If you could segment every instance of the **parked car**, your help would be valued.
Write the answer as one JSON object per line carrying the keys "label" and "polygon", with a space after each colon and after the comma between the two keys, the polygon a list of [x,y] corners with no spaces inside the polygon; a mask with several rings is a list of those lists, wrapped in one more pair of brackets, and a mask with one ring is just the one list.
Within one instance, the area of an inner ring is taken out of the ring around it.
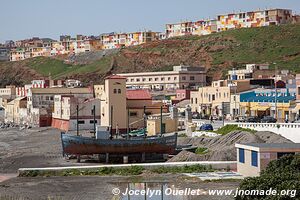
{"label": "parked car", "polygon": [[246,117],[244,116],[237,116],[235,119],[236,122],[245,122],[246,121]]}
{"label": "parked car", "polygon": [[249,117],[247,118],[246,118],[245,122],[252,123],[260,123],[261,119],[258,117]]}
{"label": "parked car", "polygon": [[202,126],[201,124],[200,131],[212,131],[213,130],[213,126],[210,124],[203,124]]}
{"label": "parked car", "polygon": [[192,118],[195,119],[200,119],[201,117],[200,113],[196,112],[192,113]]}
{"label": "parked car", "polygon": [[261,123],[276,123],[277,121],[278,120],[273,117],[269,116],[265,116],[261,119]]}

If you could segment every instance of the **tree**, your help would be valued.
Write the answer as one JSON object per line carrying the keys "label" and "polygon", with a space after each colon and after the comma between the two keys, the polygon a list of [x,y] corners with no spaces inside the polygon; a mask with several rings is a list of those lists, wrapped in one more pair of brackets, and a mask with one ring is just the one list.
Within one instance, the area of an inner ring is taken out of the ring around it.
{"label": "tree", "polygon": [[[237,196],[236,199],[241,200],[256,199],[271,200],[300,199],[300,155],[287,155],[289,156],[284,156],[277,160],[271,161],[265,170],[261,172],[261,176],[257,177],[246,178],[241,182],[239,190],[261,190],[265,191],[270,190],[270,188],[279,192],[283,190],[289,190],[289,195],[265,195]],[[295,195],[291,195],[293,190],[296,190],[296,193],[293,193]]]}

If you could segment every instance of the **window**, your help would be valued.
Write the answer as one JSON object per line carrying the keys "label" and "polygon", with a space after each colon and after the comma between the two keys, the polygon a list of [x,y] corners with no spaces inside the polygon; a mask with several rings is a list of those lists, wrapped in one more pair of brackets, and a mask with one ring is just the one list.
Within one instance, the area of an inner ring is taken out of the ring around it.
{"label": "window", "polygon": [[298,95],[300,95],[300,87],[298,87]]}
{"label": "window", "polygon": [[198,104],[198,101],[196,97],[195,100],[195,104]]}
{"label": "window", "polygon": [[158,78],[155,78],[155,81],[158,81]]}
{"label": "window", "polygon": [[[90,120],[90,124],[94,124],[94,120]],[[97,120],[95,120],[95,125],[97,122]]]}
{"label": "window", "polygon": [[177,77],[174,77],[174,80],[177,80]]}
{"label": "window", "polygon": [[168,81],[172,80],[171,79],[171,77],[168,77]]}
{"label": "window", "polygon": [[118,89],[118,93],[121,94],[121,89]]}
{"label": "window", "polygon": [[149,78],[149,81],[152,81],[152,78]]}
{"label": "window", "polygon": [[130,116],[133,117],[133,116],[137,116],[137,112],[130,112]]}
{"label": "window", "polygon": [[114,89],[113,92],[115,95],[117,93],[117,89]]}
{"label": "window", "polygon": [[191,104],[193,104],[193,98],[191,98]]}
{"label": "window", "polygon": [[85,124],[85,121],[84,120],[80,120],[79,119],[78,124]]}
{"label": "window", "polygon": [[245,156],[244,149],[240,148],[239,149],[239,162],[241,163],[245,163]]}
{"label": "window", "polygon": [[164,81],[164,77],[161,77],[161,81]]}
{"label": "window", "polygon": [[184,76],[183,75],[182,80],[186,80],[186,77]]}
{"label": "window", "polygon": [[251,151],[251,165],[257,167],[258,165],[258,158],[257,151]]}
{"label": "window", "polygon": [[194,75],[193,77],[192,75],[190,78],[191,81],[194,81],[195,79]]}

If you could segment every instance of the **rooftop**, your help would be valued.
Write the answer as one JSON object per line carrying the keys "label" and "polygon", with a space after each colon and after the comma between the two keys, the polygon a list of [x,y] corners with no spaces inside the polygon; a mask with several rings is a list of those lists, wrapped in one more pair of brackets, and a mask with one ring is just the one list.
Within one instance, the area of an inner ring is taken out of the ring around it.
{"label": "rooftop", "polygon": [[128,100],[151,100],[152,98],[152,97],[149,91],[147,90],[127,90],[126,92],[126,96]]}
{"label": "rooftop", "polygon": [[268,150],[270,151],[279,149],[282,150],[292,150],[290,151],[297,149],[300,153],[300,143],[247,143],[241,144],[237,143],[236,142],[235,147],[239,148],[252,149],[259,151],[264,151]]}
{"label": "rooftop", "polygon": [[89,88],[32,88],[31,91],[32,93],[39,94],[75,94],[87,94],[92,93],[92,90]]}

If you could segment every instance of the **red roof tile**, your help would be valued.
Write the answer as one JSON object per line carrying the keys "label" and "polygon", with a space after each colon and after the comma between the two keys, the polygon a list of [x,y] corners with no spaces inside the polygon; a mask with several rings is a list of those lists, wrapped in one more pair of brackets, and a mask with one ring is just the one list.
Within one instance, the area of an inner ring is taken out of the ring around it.
{"label": "red roof tile", "polygon": [[132,100],[151,100],[152,98],[152,97],[149,91],[147,90],[128,90],[127,89],[126,94],[127,99]]}

